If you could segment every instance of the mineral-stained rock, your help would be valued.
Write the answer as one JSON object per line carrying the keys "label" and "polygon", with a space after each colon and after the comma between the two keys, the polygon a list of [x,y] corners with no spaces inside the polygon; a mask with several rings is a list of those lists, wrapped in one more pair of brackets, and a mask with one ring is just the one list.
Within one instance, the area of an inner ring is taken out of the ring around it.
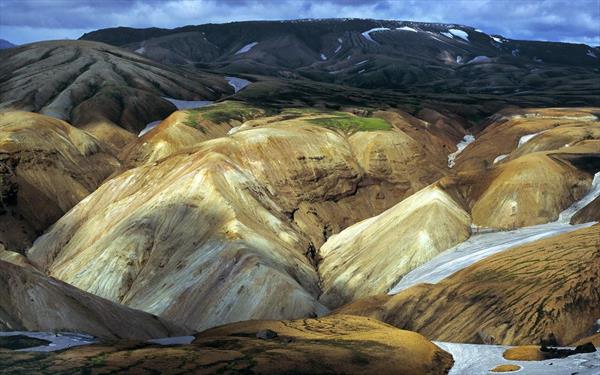
{"label": "mineral-stained rock", "polygon": [[191,331],[179,327],[149,314],[116,304],[80,290],[72,286],[48,277],[36,270],[25,268],[0,260],[0,326],[0,330],[57,331],[84,332],[102,338],[119,338],[144,339],[184,334]]}
{"label": "mineral-stained rock", "polygon": [[62,121],[42,115],[25,112],[1,112],[0,118],[0,240],[9,250],[24,251],[38,235],[52,224],[77,203],[93,191],[114,171],[119,167],[119,162],[107,150],[104,144],[89,134]]}
{"label": "mineral-stained rock", "polygon": [[331,307],[336,307],[355,299],[385,292],[391,288],[403,275],[437,255],[438,253],[463,241],[470,236],[470,216],[459,203],[437,186],[432,185],[411,196],[378,216],[360,222],[331,237],[319,250],[319,255],[322,259],[319,270],[321,276],[323,293],[320,301]]}
{"label": "mineral-stained rock", "polygon": [[589,335],[600,312],[600,294],[598,294],[597,281],[600,277],[600,224],[590,227],[518,247],[495,255],[456,273],[436,285],[424,284],[415,286],[393,296],[376,296],[349,304],[339,310],[343,313],[375,317],[401,328],[417,331],[429,338],[444,341],[481,343],[482,336],[492,337],[494,343],[510,345],[537,344],[552,337],[560,347]]}

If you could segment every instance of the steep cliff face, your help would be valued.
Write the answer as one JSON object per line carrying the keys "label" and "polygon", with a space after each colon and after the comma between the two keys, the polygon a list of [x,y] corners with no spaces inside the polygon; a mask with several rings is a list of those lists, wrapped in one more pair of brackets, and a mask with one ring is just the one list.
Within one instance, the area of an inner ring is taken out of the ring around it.
{"label": "steep cliff face", "polygon": [[437,284],[422,284],[408,289],[394,296],[377,296],[352,303],[340,309],[341,313],[372,316],[401,328],[416,331],[431,339],[460,342],[504,344],[508,345],[539,344],[540,340],[554,340],[559,345],[566,345],[591,334],[600,310],[600,295],[597,288],[597,282],[600,276],[600,224],[522,246],[493,256],[458,272]]}
{"label": "steep cliff face", "polygon": [[106,339],[124,338],[133,339],[144,339],[184,334],[191,331],[162,320],[143,312],[134,310],[87,293],[67,284],[48,277],[36,270],[22,267],[0,260],[0,287],[3,291],[0,295],[0,329],[11,331],[15,330],[83,332]]}
{"label": "steep cliff face", "polygon": [[71,126],[65,122],[41,115],[25,112],[1,112],[0,117],[0,200],[0,240],[8,249],[24,251],[38,235],[52,224],[77,203],[97,188],[103,180],[119,167],[119,163],[108,151],[105,145],[87,133]]}

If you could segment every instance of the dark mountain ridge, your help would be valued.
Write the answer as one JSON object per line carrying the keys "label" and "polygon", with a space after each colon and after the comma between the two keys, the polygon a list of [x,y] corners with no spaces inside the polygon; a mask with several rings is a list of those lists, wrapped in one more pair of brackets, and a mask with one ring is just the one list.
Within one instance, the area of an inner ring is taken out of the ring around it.
{"label": "dark mountain ridge", "polygon": [[354,19],[326,19],[321,20],[271,21],[255,21],[187,26],[174,29],[148,29],[118,28],[104,29],[85,34],[80,39],[100,41],[128,49],[165,64],[181,65],[220,71],[230,74],[246,73],[333,83],[363,88],[388,88],[408,92],[513,94],[536,89],[563,89],[569,92],[599,90],[600,72],[598,65],[600,49],[581,44],[514,40],[495,35],[489,35],[472,27],[461,25],[401,21]]}

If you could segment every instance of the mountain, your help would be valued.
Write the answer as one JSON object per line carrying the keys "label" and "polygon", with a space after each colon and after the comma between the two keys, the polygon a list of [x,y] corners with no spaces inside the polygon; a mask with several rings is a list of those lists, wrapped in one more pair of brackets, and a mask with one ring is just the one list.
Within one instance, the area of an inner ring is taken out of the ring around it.
{"label": "mountain", "polygon": [[2,49],[6,49],[16,47],[16,45],[6,40],[2,39],[0,39],[0,50]]}
{"label": "mountain", "polygon": [[600,249],[597,242],[600,237],[600,224],[591,227],[519,247],[493,256],[456,273],[436,285],[421,284],[393,296],[380,296],[355,302],[340,309],[341,313],[374,317],[404,329],[417,331],[432,339],[460,342],[503,344],[507,345],[538,344],[543,340],[561,346],[567,346],[581,338],[592,334],[596,319],[600,311],[600,303],[596,285],[599,275]]}
{"label": "mountain", "polygon": [[248,73],[290,78],[302,78],[366,88],[391,88],[407,92],[522,95],[528,91],[544,89],[583,94],[586,89],[598,94],[598,59],[600,48],[579,44],[514,40],[497,35],[490,35],[465,25],[359,19],[325,19],[320,20],[272,21],[254,21],[179,27],[175,29],[149,29],[115,28],[103,29],[85,34],[80,39],[98,41],[125,48],[166,64],[202,67],[238,74]]}
{"label": "mountain", "polygon": [[[128,51],[101,43],[85,41],[52,41],[35,43],[0,51],[0,110],[21,110],[37,112],[67,121],[77,127],[87,129],[100,138],[107,141],[117,150],[133,139],[131,132],[137,134],[151,121],[162,119],[175,110],[175,106],[163,97],[188,100],[211,100],[233,92],[222,76],[187,71],[173,67],[165,66]],[[118,126],[128,131],[124,133]]]}
{"label": "mountain", "polygon": [[120,167],[120,162],[109,152],[110,148],[86,132],[76,128],[63,121],[39,114],[18,112],[0,112],[0,241],[10,250],[24,252],[38,236],[76,204],[97,188],[102,182]]}
{"label": "mountain", "polygon": [[[109,180],[55,224],[28,252],[28,258],[40,269],[52,276],[108,299],[201,329],[229,322],[250,319],[288,319],[325,313],[326,309],[319,301],[319,279],[316,267],[316,249],[332,234],[360,220],[377,214],[444,175],[446,164],[444,153],[434,151],[441,141],[427,129],[427,124],[396,113],[381,114],[377,117],[362,117],[346,113],[301,109],[250,121],[231,135],[208,141],[158,160],[152,159]],[[176,124],[165,122],[143,136],[158,148],[169,147],[170,138],[153,141]],[[199,117],[208,112],[189,113]],[[398,168],[389,170],[390,162]],[[430,150],[422,144],[432,144]]]}
{"label": "mountain", "polygon": [[154,316],[119,305],[82,291],[72,286],[48,277],[36,270],[28,269],[0,260],[0,286],[4,292],[0,294],[0,330],[5,331],[23,330],[34,331],[65,331],[86,332],[102,339],[131,338],[144,339],[184,334],[190,331],[168,322],[158,319]]}

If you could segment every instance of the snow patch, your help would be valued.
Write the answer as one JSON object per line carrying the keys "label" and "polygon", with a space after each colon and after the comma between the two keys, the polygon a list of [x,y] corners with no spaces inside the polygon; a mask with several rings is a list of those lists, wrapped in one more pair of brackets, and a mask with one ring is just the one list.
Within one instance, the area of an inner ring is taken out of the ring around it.
{"label": "snow patch", "polygon": [[139,54],[144,54],[146,50],[145,47],[143,47],[143,46],[139,48],[134,51]]}
{"label": "snow patch", "polygon": [[464,40],[468,42],[469,41],[468,37],[468,33],[462,30],[458,29],[449,29],[448,31],[454,36],[455,36]]}
{"label": "snow patch", "polygon": [[517,148],[521,147],[523,145],[529,141],[533,138],[542,133],[543,132],[539,132],[530,134],[520,137],[520,138],[518,142]]}
{"label": "snow patch", "polygon": [[447,32],[441,32],[439,33],[449,38],[453,39],[454,37],[451,33]]}
{"label": "snow patch", "polygon": [[236,93],[243,89],[251,83],[250,81],[241,78],[230,76],[226,76],[225,79],[228,83],[228,84],[234,88],[234,92]]}
{"label": "snow patch", "polygon": [[448,375],[473,375],[488,374],[492,372],[488,371],[498,365],[507,364],[514,364],[520,366],[520,370],[510,373],[515,373],[531,375],[561,375],[568,374],[591,375],[600,373],[600,350],[592,353],[577,354],[564,358],[544,360],[542,361],[516,361],[503,359],[502,353],[511,346],[454,343],[434,341],[435,344],[447,352],[451,353],[455,362]]}
{"label": "snow patch", "polygon": [[591,57],[594,58],[598,58],[596,54],[591,50],[588,49],[587,53],[586,54],[586,55]]}
{"label": "snow patch", "polygon": [[253,42],[244,46],[238,50],[235,54],[236,55],[246,53],[248,52],[259,43],[257,42]]}
{"label": "snow patch", "polygon": [[339,44],[343,43],[343,39],[341,38],[337,38],[338,43],[341,43]]}
{"label": "snow patch", "polygon": [[367,60],[363,60],[353,65],[357,66],[361,65],[369,61],[368,58]]}
{"label": "snow patch", "polygon": [[48,352],[57,351],[76,346],[87,345],[95,343],[96,341],[95,337],[85,334],[66,332],[60,332],[56,333],[48,332],[11,331],[10,331],[8,332],[0,332],[0,336],[5,336],[24,335],[33,338],[50,341],[50,344],[46,346],[41,346],[19,349],[17,351]]}
{"label": "snow patch", "polygon": [[454,164],[455,166],[455,161],[458,156],[468,145],[474,141],[475,141],[475,137],[473,135],[467,134],[469,135],[465,135],[463,139],[456,145],[457,149],[455,152],[448,155],[448,164],[449,168],[453,168]]}
{"label": "snow patch", "polygon": [[495,164],[503,160],[507,157],[509,156],[505,154],[497,156],[494,160],[493,163],[494,164]]}
{"label": "snow patch", "polygon": [[403,31],[408,31],[417,33],[418,31],[415,29],[407,26],[403,26],[403,27],[396,28],[396,30]]}
{"label": "snow patch", "polygon": [[391,30],[388,28],[383,27],[379,27],[377,28],[373,28],[371,29],[361,33],[362,36],[366,39],[376,44],[379,44],[374,40],[373,40],[370,34],[374,32],[387,31]]}
{"label": "snow patch", "polygon": [[499,43],[503,43],[503,40],[497,37],[493,36],[490,37],[496,42]]}
{"label": "snow patch", "polygon": [[476,57],[472,59],[468,62],[468,64],[475,63],[473,64],[482,63],[486,63],[491,62],[491,58],[490,58],[487,56],[476,56]]}
{"label": "snow patch", "polygon": [[138,134],[138,137],[142,137],[142,136],[150,131],[163,121],[161,120],[155,120],[157,121],[153,121],[147,124],[143,130]]}
{"label": "snow patch", "polygon": [[321,60],[325,61],[326,59],[327,61],[327,58],[322,52],[320,55]]}
{"label": "snow patch", "polygon": [[341,44],[335,49],[334,54],[336,54],[341,50],[342,46]]}
{"label": "snow patch", "polygon": [[361,69],[358,73],[359,74],[361,74],[365,72],[365,69]]}
{"label": "snow patch", "polygon": [[458,64],[462,64],[463,60],[462,56],[457,56],[456,59],[456,63]]}

